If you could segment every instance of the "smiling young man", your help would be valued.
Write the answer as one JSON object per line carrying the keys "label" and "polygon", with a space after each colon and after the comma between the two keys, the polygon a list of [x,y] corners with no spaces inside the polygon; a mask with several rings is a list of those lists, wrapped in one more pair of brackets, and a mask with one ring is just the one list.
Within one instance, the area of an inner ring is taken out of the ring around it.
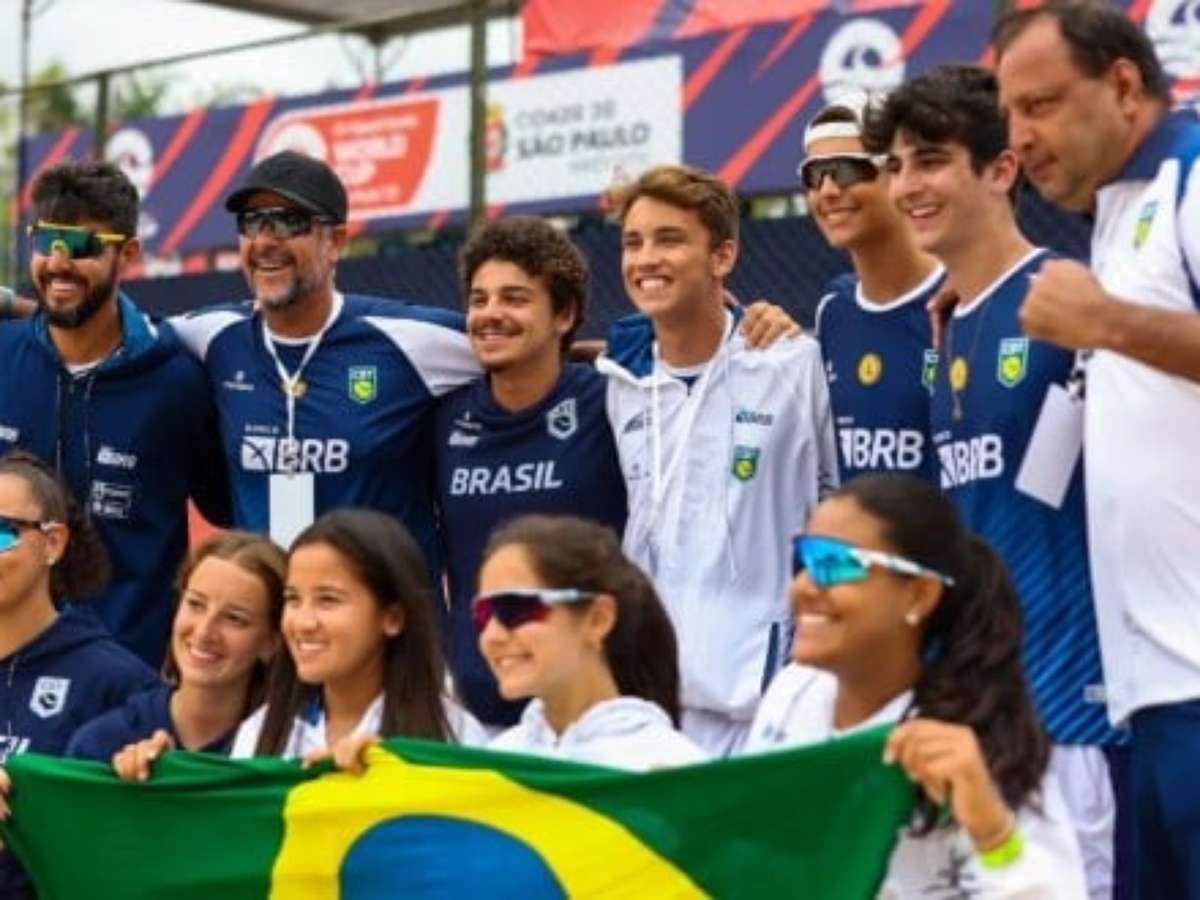
{"label": "smiling young man", "polygon": [[172,612],[172,580],[186,547],[188,496],[215,522],[228,519],[229,499],[217,438],[216,416],[203,372],[184,350],[170,327],[152,322],[119,290],[122,276],[138,257],[136,189],[116,166],[102,163],[65,163],[43,172],[34,183],[30,274],[40,305],[33,317],[0,326],[0,352],[10,377],[0,396],[0,455],[17,446],[51,463],[89,513],[112,558],[113,577],[94,607],[112,634],[156,668],[163,660]]}
{"label": "smiling young man", "polygon": [[683,731],[712,754],[729,754],[741,746],[763,689],[788,656],[793,626],[785,595],[791,565],[786,538],[800,530],[821,494],[837,480],[831,415],[818,345],[807,336],[781,342],[751,353],[736,327],[742,312],[727,305],[724,284],[737,259],[738,207],[731,190],[713,175],[688,166],[661,166],[648,171],[614,197],[621,228],[623,280],[638,314],[617,322],[609,332],[607,352],[597,365],[608,378],[608,413],[616,438],[631,508],[624,543],[627,552],[655,581],[677,631],[682,681]]}
{"label": "smiling young man", "polygon": [[269,533],[284,546],[320,513],[340,506],[366,507],[394,515],[409,528],[424,550],[434,572],[439,571],[433,495],[432,413],[438,397],[478,376],[479,368],[469,350],[460,314],[390,300],[339,293],[334,284],[335,267],[346,242],[347,192],[336,174],[324,163],[289,150],[261,160],[227,199],[225,207],[236,215],[242,267],[255,303],[208,308],[178,320],[176,327],[191,350],[204,361],[215,394],[234,499],[234,517],[238,527]]}
{"label": "smiling young man", "polygon": [[[1093,574],[1112,721],[1130,723],[1137,825],[1134,857],[1141,900],[1200,896],[1200,802],[1193,773],[1200,746],[1200,479],[1196,475],[1196,449],[1200,442],[1200,120],[1194,108],[1173,109],[1169,80],[1146,33],[1124,13],[1100,4],[1050,3],[1000,20],[995,31],[1001,102],[1009,117],[1011,142],[1039,193],[1062,208],[1094,215],[1090,272],[1065,260],[1042,272],[1021,311],[1027,333],[1088,354],[1084,439]],[[1195,4],[1176,4],[1180,28],[1195,27]]]}
{"label": "smiling young man", "polygon": [[627,516],[626,491],[605,406],[606,382],[591,365],[565,364],[565,354],[585,316],[589,275],[586,259],[565,234],[538,218],[516,217],[487,223],[463,248],[459,266],[466,297],[468,337],[486,377],[443,398],[434,426],[438,494],[450,592],[449,659],[460,694],[472,713],[489,727],[512,725],[524,704],[501,700],[494,676],[481,656],[471,606],[485,543],[497,525],[526,513],[568,513],[608,525],[620,536]]}
{"label": "smiling young man", "polygon": [[967,526],[993,544],[1009,569],[1024,607],[1023,661],[1039,710],[1055,746],[1052,764],[1071,809],[1094,896],[1109,896],[1112,888],[1114,802],[1106,762],[1099,749],[1123,744],[1124,736],[1109,727],[1104,714],[1104,689],[1088,566],[1084,489],[1077,434],[1071,443],[1067,385],[1074,367],[1074,354],[1024,336],[1017,315],[1034,275],[1051,254],[1030,244],[1017,228],[1012,198],[1020,170],[997,101],[995,76],[972,66],[940,66],[907,82],[867,115],[863,137],[868,147],[888,153],[891,197],[908,220],[919,245],[946,265],[947,283],[960,299],[947,331],[933,388],[931,420],[942,485],[957,505]]}
{"label": "smiling young man", "polygon": [[817,308],[816,335],[822,350],[837,429],[841,482],[869,472],[902,471],[932,480],[935,476],[934,454],[929,437],[929,404],[931,381],[936,365],[926,304],[943,283],[944,270],[937,260],[918,248],[906,222],[889,198],[883,156],[866,153],[861,136],[861,113],[866,97],[828,106],[810,122],[804,137],[805,156],[798,169],[810,212],[829,245],[849,252],[855,272],[834,277]]}

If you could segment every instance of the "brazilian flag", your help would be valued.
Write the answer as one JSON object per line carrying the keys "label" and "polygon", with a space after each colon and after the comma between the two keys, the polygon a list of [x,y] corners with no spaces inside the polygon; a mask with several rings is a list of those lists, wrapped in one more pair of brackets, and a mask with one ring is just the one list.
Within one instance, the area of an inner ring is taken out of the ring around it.
{"label": "brazilian flag", "polygon": [[642,774],[410,740],[391,740],[370,749],[367,774],[359,776],[272,759],[233,761],[201,754],[173,753],[160,760],[148,784],[121,783],[101,764],[24,755],[10,759],[12,817],[3,828],[4,840],[31,874],[42,900],[160,898],[172,900],[299,900],[401,898],[528,900],[547,898],[805,898],[809,900],[860,900],[874,896],[898,830],[910,816],[913,788],[898,770],[880,763],[885,731],[873,730],[813,747]]}

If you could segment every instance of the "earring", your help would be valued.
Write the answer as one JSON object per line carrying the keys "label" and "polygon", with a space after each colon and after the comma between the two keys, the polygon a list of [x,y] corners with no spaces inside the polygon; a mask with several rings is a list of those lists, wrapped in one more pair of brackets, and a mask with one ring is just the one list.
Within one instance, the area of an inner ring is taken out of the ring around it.
{"label": "earring", "polygon": [[904,619],[907,625],[914,628],[920,623],[920,615],[915,610],[911,610],[905,614]]}

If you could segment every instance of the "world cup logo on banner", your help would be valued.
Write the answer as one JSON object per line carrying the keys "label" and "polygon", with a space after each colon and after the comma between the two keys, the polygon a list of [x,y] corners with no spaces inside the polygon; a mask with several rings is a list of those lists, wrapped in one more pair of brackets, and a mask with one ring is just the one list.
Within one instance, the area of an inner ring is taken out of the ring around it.
{"label": "world cup logo on banner", "polygon": [[1152,41],[1165,70],[1176,79],[1200,79],[1200,0],[1154,0],[1145,19],[1145,30]]}
{"label": "world cup logo on banner", "polygon": [[831,36],[822,53],[819,74],[826,102],[834,102],[851,92],[882,93],[899,86],[904,78],[905,67],[901,43],[897,34],[885,23],[877,19],[861,18],[846,23]]}

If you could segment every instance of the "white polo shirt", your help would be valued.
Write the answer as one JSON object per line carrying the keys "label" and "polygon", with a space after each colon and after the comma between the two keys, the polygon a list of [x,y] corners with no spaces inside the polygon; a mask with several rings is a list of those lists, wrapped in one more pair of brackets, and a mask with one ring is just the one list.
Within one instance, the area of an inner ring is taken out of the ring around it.
{"label": "white polo shirt", "polygon": [[[1119,724],[1139,708],[1200,698],[1200,384],[1157,370],[1126,356],[1098,350],[1088,364],[1085,449],[1091,567],[1111,720]],[[1195,110],[1179,110],[1166,117],[1140,146],[1118,177],[1098,191],[1091,266],[1107,292],[1129,302],[1200,315],[1200,121]]]}

